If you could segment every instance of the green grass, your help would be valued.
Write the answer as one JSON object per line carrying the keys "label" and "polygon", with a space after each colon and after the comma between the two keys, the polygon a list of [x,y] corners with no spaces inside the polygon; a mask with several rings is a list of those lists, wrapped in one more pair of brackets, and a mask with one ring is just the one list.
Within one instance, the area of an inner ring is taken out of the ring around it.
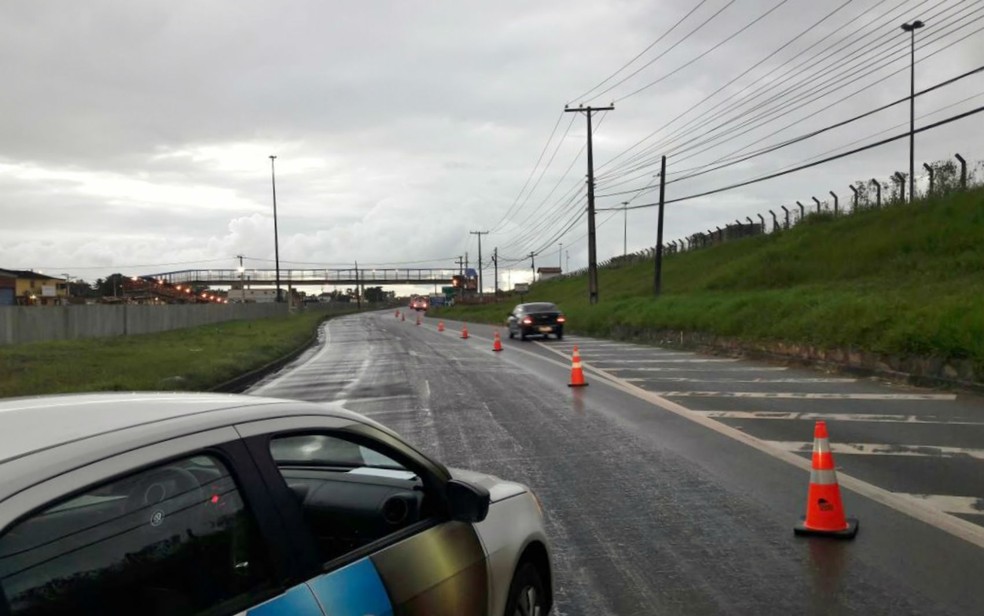
{"label": "green grass", "polygon": [[296,315],[251,321],[236,321],[166,332],[157,334],[0,346],[0,397],[89,391],[142,390],[204,390],[264,365],[293,351],[310,339],[327,315],[319,312],[305,312]]}
{"label": "green grass", "polygon": [[[570,331],[603,336],[666,329],[704,332],[752,341],[783,341],[827,348],[853,348],[884,353],[973,360],[979,369],[984,366],[984,192],[980,190],[838,218],[817,216],[789,231],[737,241],[698,251],[668,256],[664,262],[663,297],[652,297],[653,263],[638,263],[599,270],[600,304],[589,306],[585,276],[535,283],[523,301],[556,301],[568,315]],[[457,306],[440,314],[500,324],[518,297],[496,306]]]}

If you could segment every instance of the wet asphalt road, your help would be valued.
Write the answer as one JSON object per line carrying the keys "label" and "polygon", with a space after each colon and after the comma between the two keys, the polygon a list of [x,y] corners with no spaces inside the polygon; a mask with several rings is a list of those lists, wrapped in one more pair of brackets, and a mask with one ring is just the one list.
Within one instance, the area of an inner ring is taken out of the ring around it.
{"label": "wet asphalt road", "polygon": [[[505,352],[491,353],[492,327],[472,326],[470,340],[459,338],[460,323],[447,322],[448,330],[438,334],[434,319],[399,321],[390,311],[329,320],[320,344],[291,367],[253,389],[256,394],[317,401],[336,400],[387,425],[447,465],[486,472],[531,485],[543,502],[555,560],[556,615],[734,614],[984,614],[984,535],[979,504],[984,492],[984,406],[978,399],[856,380],[808,370],[704,356],[583,338],[541,343],[504,340]],[[848,513],[861,519],[861,531],[853,543],[793,537],[792,526],[805,507],[808,450],[815,418],[828,418]],[[572,344],[580,344],[590,387],[568,389]]]}

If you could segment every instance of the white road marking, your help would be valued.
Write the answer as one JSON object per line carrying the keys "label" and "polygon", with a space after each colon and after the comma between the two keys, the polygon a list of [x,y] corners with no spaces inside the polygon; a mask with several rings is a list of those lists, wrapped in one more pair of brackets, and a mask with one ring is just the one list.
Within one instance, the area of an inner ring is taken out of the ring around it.
{"label": "white road marking", "polygon": [[884,400],[951,401],[956,399],[956,394],[891,394],[859,393],[855,394],[827,393],[768,392],[727,392],[705,391],[668,391],[670,392],[659,392],[662,397],[715,397],[738,398],[804,399],[859,400]]}
{"label": "white road marking", "polygon": [[[844,455],[875,455],[942,458],[967,457],[984,460],[984,449],[977,449],[943,446],[861,443],[848,443],[832,442],[831,447],[832,453]],[[813,442],[804,442],[774,441],[768,440],[763,442],[784,451],[800,453],[811,453],[813,446]]]}
{"label": "white road marking", "polygon": [[[984,527],[953,516],[916,499],[908,498],[844,473],[838,473],[839,482],[842,487],[932,526],[979,547],[984,548]],[[585,371],[600,378],[601,383],[634,396],[664,410],[675,414],[798,468],[805,472],[811,472],[811,461],[794,453],[777,449],[753,436],[710,418],[695,413],[686,407],[635,385],[588,364],[584,364]],[[563,363],[523,349],[515,350],[559,367],[567,367]],[[541,344],[543,348],[564,358],[563,354]]]}
{"label": "white road marking", "polygon": [[953,513],[969,515],[984,515],[984,498],[978,497],[973,497],[929,494],[916,494],[896,493],[901,496],[912,499],[918,502],[927,504],[948,513]]}
{"label": "white road marking", "polygon": [[666,377],[655,376],[643,378],[626,378],[625,380],[631,382],[661,381],[670,382],[693,383],[779,383],[783,384],[796,383],[807,383],[811,384],[822,383],[855,383],[857,380],[853,378],[755,378],[747,379],[725,378],[700,378],[678,377]]}
{"label": "white road marking", "polygon": [[841,422],[876,422],[930,424],[967,425],[984,425],[984,421],[970,421],[960,420],[950,421],[934,416],[875,414],[854,414],[799,412],[747,411],[695,410],[691,411],[714,419],[788,420],[799,420],[814,421],[821,420]]}
{"label": "white road marking", "polygon": [[[611,372],[697,372],[707,373],[707,368],[691,367],[644,367],[640,366],[618,367],[605,366],[601,369]],[[776,372],[789,370],[787,367],[713,367],[714,372]],[[609,361],[601,360],[603,361],[593,361],[592,364],[602,364],[613,363]],[[619,363],[628,363],[637,361],[639,360],[625,360]]]}
{"label": "white road marking", "polygon": [[[608,359],[600,358],[598,363],[692,363],[732,363],[740,361],[738,358],[717,358],[711,359],[707,358],[689,359],[670,358],[670,359],[651,358],[643,359]],[[581,353],[582,357],[590,354]]]}

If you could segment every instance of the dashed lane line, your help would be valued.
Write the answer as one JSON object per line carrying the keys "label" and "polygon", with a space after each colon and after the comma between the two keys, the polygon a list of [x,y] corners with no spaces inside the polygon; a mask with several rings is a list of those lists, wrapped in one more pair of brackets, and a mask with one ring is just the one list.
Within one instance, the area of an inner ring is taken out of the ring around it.
{"label": "dashed lane line", "polygon": [[737,383],[750,384],[754,383],[777,384],[836,384],[855,383],[858,379],[850,378],[751,378],[747,379],[733,378],[701,378],[679,377],[653,376],[649,377],[625,378],[628,382],[651,382],[655,381],[662,382],[695,383]]}
{"label": "dashed lane line", "polygon": [[[984,449],[978,449],[944,446],[865,443],[852,443],[834,442],[829,445],[833,453],[841,455],[867,455],[890,456],[946,458],[967,457],[984,460]],[[813,452],[813,442],[785,441],[776,441],[768,440],[764,442],[778,449],[791,452],[808,454]]]}
{"label": "dashed lane line", "polygon": [[[984,548],[984,527],[956,517],[934,507],[929,503],[900,495],[847,474],[839,473],[839,484],[845,488],[979,547]],[[743,443],[757,450],[808,472],[812,470],[810,461],[800,455],[771,446],[767,442],[708,417],[693,412],[688,408],[595,367],[591,364],[583,363],[585,371],[600,378],[601,382],[659,407],[732,439]],[[522,349],[514,350],[565,368],[568,364]],[[538,342],[541,348],[566,360],[566,355]]]}
{"label": "dashed lane line", "polygon": [[662,396],[668,398],[678,398],[682,397],[705,398],[713,397],[732,398],[796,399],[849,400],[882,400],[905,401],[952,401],[956,399],[956,394],[892,394],[870,393],[809,393],[787,392],[731,392],[709,391],[667,391],[658,393]]}
{"label": "dashed lane line", "polygon": [[[838,473],[839,483],[845,488],[979,547],[984,548],[984,527],[951,515],[965,512],[968,507],[976,510],[978,503],[965,500],[961,497],[950,497],[943,495],[915,495],[893,492],[846,474]],[[787,450],[722,423],[714,419],[631,383],[589,363],[582,363],[586,372],[599,378],[601,383],[636,397],[746,445],[807,472],[811,470],[811,461],[793,451]],[[569,368],[569,357],[564,353],[541,343],[535,342],[544,350],[562,359],[556,360],[522,348],[510,347],[510,351],[517,352],[564,369]],[[472,335],[474,339],[490,342],[488,338]],[[812,449],[812,443],[796,443],[797,448],[807,445]]]}
{"label": "dashed lane line", "polygon": [[711,410],[695,410],[691,412],[715,419],[788,420],[814,421],[823,420],[837,422],[874,422],[926,424],[967,425],[984,425],[984,421],[968,421],[963,419],[949,420],[934,415],[890,414],[856,414],[834,413],[798,412],[764,411],[733,411]]}

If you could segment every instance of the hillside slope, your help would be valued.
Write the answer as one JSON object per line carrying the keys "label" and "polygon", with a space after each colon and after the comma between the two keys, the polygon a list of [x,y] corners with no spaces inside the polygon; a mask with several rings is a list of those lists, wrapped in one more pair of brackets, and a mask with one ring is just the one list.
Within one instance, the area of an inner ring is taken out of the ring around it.
{"label": "hillside slope", "polygon": [[[968,361],[979,375],[984,371],[984,189],[835,218],[828,215],[815,216],[790,230],[666,257],[662,298],[652,297],[653,263],[641,262],[599,270],[600,304],[588,305],[585,275],[534,284],[525,301],[556,301],[566,311],[573,331],[592,335],[629,337],[660,330],[699,332],[754,342],[782,342],[828,349],[856,349],[883,354]],[[500,323],[507,310],[502,305],[453,308],[445,314]]]}

